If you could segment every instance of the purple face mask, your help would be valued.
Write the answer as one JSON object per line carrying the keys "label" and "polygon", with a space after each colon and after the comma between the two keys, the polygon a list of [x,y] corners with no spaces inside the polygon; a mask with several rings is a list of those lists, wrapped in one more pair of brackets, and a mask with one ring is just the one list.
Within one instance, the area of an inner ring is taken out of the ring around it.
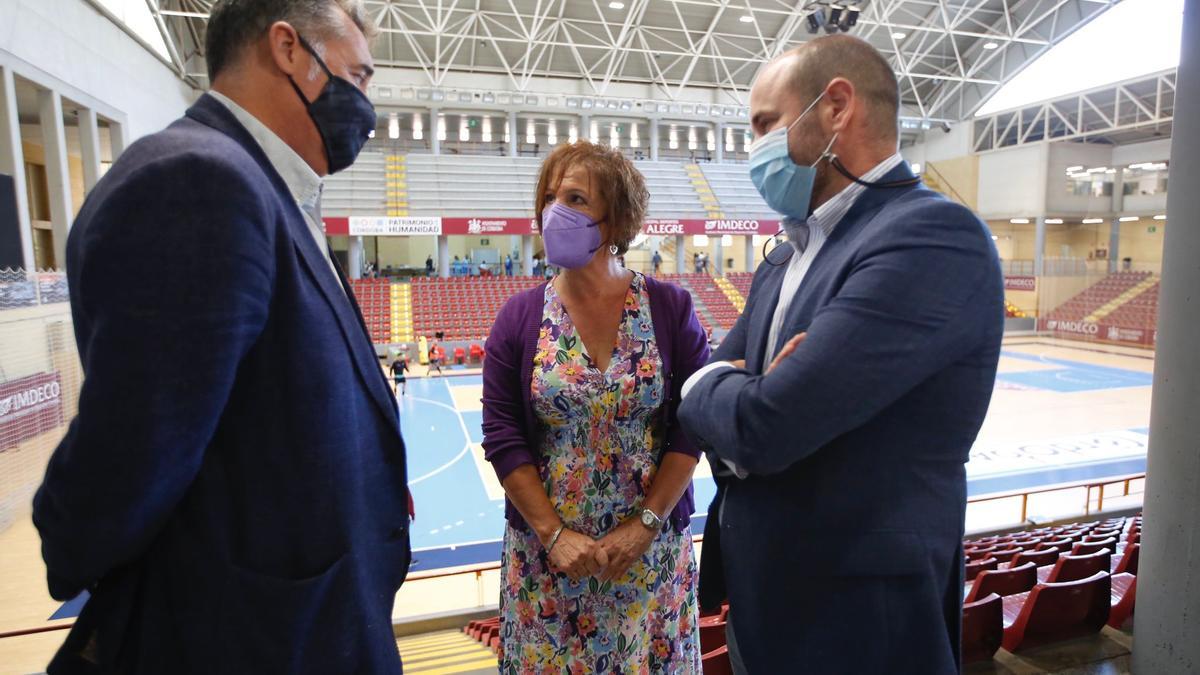
{"label": "purple face mask", "polygon": [[601,237],[598,225],[600,221],[593,221],[586,214],[557,202],[552,204],[544,210],[542,220],[542,235],[545,247],[546,259],[549,264],[566,269],[575,269],[586,265],[600,247]]}

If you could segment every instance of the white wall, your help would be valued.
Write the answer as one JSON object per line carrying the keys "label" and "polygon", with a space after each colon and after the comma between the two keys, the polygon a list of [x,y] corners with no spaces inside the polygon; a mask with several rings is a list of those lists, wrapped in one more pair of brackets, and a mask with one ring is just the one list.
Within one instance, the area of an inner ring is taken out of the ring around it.
{"label": "white wall", "polygon": [[1033,217],[1045,212],[1048,157],[1045,143],[981,154],[979,164],[979,182],[978,211],[984,219],[996,219],[1016,217]]}
{"label": "white wall", "polygon": [[1149,162],[1161,162],[1169,160],[1170,154],[1171,138],[1165,138],[1157,140],[1117,147],[1113,148],[1112,155],[1112,163],[1117,166],[1128,166],[1129,164]]}
{"label": "white wall", "polygon": [[937,128],[924,131],[920,140],[912,145],[901,149],[902,156],[910,163],[919,163],[923,165],[929,162],[935,162],[957,159],[972,154],[970,128],[970,122],[951,125],[949,133]]}
{"label": "white wall", "polygon": [[183,82],[159,59],[83,0],[0,0],[0,61],[10,65],[19,76],[36,81],[51,78],[66,86],[56,88],[67,98],[95,109],[102,115],[127,124],[129,141],[159,130],[181,115],[198,94]]}
{"label": "white wall", "polygon": [[1065,216],[1084,216],[1110,214],[1113,209],[1113,196],[1081,196],[1068,193],[1066,167],[1081,166],[1086,168],[1103,167],[1113,168],[1114,163],[1112,147],[1108,146],[1079,143],[1051,143],[1047,167],[1047,212]]}

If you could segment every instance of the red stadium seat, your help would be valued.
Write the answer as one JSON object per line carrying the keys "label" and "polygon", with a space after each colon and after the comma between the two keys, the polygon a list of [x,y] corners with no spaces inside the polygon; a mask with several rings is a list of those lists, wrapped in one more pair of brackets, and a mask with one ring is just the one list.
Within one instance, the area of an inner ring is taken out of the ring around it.
{"label": "red stadium seat", "polygon": [[976,578],[970,592],[964,602],[974,602],[992,593],[1002,596],[1014,595],[1028,591],[1037,583],[1037,567],[1032,563],[1026,563],[1020,566],[1004,570],[988,570],[980,572]]}
{"label": "red stadium seat", "polygon": [[1113,628],[1120,629],[1124,628],[1133,615],[1135,607],[1136,576],[1128,573],[1112,574],[1111,581],[1110,611],[1108,625]]}
{"label": "red stadium seat", "polygon": [[1032,562],[1038,567],[1054,565],[1059,557],[1059,551],[1055,549],[1047,550],[1029,550],[1023,551],[1015,556],[1008,567],[1018,567],[1027,562]]}
{"label": "red stadium seat", "polygon": [[962,623],[962,664],[966,664],[990,660],[1002,644],[1003,636],[1003,601],[999,595],[993,593],[978,601],[964,604]]}
{"label": "red stadium seat", "polygon": [[1019,553],[1024,549],[1008,546],[999,550],[993,551],[990,555],[1002,563],[1008,563]]}
{"label": "red stadium seat", "polygon": [[1101,550],[1107,550],[1111,553],[1116,553],[1116,547],[1117,539],[1110,537],[1099,541],[1077,543],[1072,550],[1073,555],[1077,555],[1091,553]]}
{"label": "red stadium seat", "polygon": [[1068,538],[1054,538],[1052,539],[1044,539],[1041,544],[1039,550],[1056,550],[1061,553],[1070,553],[1075,542]]}
{"label": "red stadium seat", "polygon": [[703,675],[734,675],[728,654],[728,649],[725,645],[711,652],[702,654],[702,663]]}
{"label": "red stadium seat", "polygon": [[700,618],[698,629],[699,627],[701,654],[706,654],[726,645],[726,622],[718,617]]}
{"label": "red stadium seat", "polygon": [[1137,575],[1140,545],[1135,543],[1127,545],[1119,560],[1113,568],[1112,573],[1117,574],[1127,573]]}
{"label": "red stadium seat", "polygon": [[972,581],[983,571],[998,569],[998,560],[991,557],[987,557],[981,559],[968,561],[965,566],[965,581]]}
{"label": "red stadium seat", "polygon": [[[1005,623],[1003,647],[1011,652],[1099,632],[1109,618],[1111,595],[1110,575],[1106,572],[1100,572],[1088,579],[1070,582],[1037,584],[1027,597],[1014,596],[1005,602]],[[1019,603],[1019,611],[1015,611]]]}
{"label": "red stadium seat", "polygon": [[[1106,550],[1101,550],[1090,554],[1078,555],[1062,554],[1052,568],[1039,568],[1039,581],[1059,583],[1084,579],[1102,571],[1108,571],[1110,567],[1111,554]],[[1041,578],[1045,569],[1045,578]]]}

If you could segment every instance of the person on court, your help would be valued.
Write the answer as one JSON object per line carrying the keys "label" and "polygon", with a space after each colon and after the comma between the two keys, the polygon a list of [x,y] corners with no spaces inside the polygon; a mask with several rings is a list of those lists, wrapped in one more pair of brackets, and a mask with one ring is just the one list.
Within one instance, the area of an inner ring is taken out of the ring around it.
{"label": "person on court", "polygon": [[431,377],[435,368],[439,376],[444,376],[442,368],[442,364],[445,358],[445,351],[436,338],[431,344],[428,351],[428,364],[426,377]]}
{"label": "person on court", "polygon": [[409,369],[408,360],[403,354],[398,354],[390,367],[390,373],[393,379],[393,391],[398,395],[406,395],[407,373]]}
{"label": "person on court", "polygon": [[740,673],[881,673],[946,674],[959,672],[966,482],[964,465],[988,408],[998,364],[1003,322],[1003,283],[996,250],[984,224],[967,209],[922,186],[897,152],[899,90],[890,64],[872,46],[854,37],[837,35],[812,40],[765,65],[752,88],[749,174],[768,206],[782,214],[789,242],[771,251],[756,272],[745,310],[708,365],[685,383],[679,418],[693,438],[708,451],[719,487],[706,523],[700,586],[703,607],[729,600],[728,642],[732,665]]}
{"label": "person on court", "polygon": [[69,234],[67,267],[74,324],[84,375],[77,416],[51,458],[33,505],[51,596],[64,602],[86,591],[91,595],[47,670],[51,674],[401,674],[391,619],[395,595],[405,578],[410,560],[406,456],[393,397],[352,294],[323,236],[319,211],[322,177],[349,167],[378,122],[366,92],[373,70],[369,41],[376,31],[361,0],[218,0],[207,25],[206,54],[212,90],[166,129],[133,143],[90,193]]}
{"label": "person on court", "polygon": [[700,452],[680,431],[674,415],[681,383],[707,360],[708,349],[688,292],[626,269],[617,263],[640,229],[649,198],[642,175],[620,151],[581,141],[556,147],[543,163],[533,201],[548,262],[562,270],[552,281],[514,296],[501,309],[486,344],[483,380],[483,448],[506,493],[506,521],[502,559],[500,609],[500,673],[700,673],[700,648],[695,590],[696,574],[689,524],[694,504],[691,481]]}

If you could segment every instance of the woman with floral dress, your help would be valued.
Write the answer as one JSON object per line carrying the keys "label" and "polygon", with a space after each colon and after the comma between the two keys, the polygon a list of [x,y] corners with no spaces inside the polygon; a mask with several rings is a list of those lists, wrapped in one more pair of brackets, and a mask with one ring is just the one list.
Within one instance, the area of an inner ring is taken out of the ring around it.
{"label": "woman with floral dress", "polygon": [[534,201],[548,263],[562,270],[550,282],[512,297],[498,315],[487,344],[483,398],[484,449],[505,490],[507,499],[501,590],[501,673],[699,673],[700,656],[697,626],[696,573],[689,524],[694,505],[690,482],[700,451],[685,438],[674,417],[683,382],[708,359],[708,345],[687,292],[625,269],[617,262],[639,231],[649,197],[640,174],[620,152],[582,141],[555,149],[543,164]]}

